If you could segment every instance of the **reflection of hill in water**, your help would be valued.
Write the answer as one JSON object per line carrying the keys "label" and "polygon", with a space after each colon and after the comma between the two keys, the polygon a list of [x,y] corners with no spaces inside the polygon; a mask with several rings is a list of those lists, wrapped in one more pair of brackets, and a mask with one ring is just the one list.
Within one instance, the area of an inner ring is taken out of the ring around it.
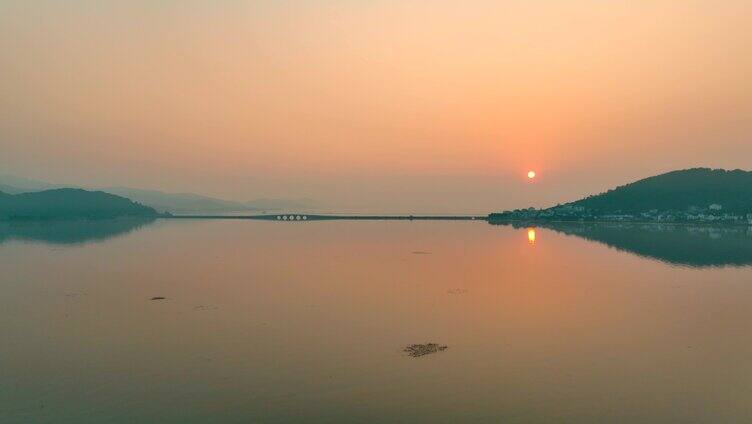
{"label": "reflection of hill in water", "polygon": [[0,244],[11,240],[36,241],[54,244],[74,244],[101,241],[128,233],[153,222],[153,218],[123,218],[121,219],[84,220],[38,221],[0,221]]}
{"label": "reflection of hill in water", "polygon": [[574,235],[585,239],[602,243],[620,250],[672,264],[695,267],[742,266],[752,264],[752,228],[733,226],[699,226],[625,223],[544,223],[536,226],[554,230],[569,235]]}

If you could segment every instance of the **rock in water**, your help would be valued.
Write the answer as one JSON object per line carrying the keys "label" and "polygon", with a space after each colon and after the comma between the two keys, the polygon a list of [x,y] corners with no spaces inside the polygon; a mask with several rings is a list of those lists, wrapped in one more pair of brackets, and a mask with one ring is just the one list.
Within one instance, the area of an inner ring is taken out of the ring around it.
{"label": "rock in water", "polygon": [[437,353],[443,351],[447,349],[447,345],[441,345],[434,343],[429,343],[425,344],[415,344],[407,346],[403,350],[408,356],[415,357],[419,357],[430,354]]}

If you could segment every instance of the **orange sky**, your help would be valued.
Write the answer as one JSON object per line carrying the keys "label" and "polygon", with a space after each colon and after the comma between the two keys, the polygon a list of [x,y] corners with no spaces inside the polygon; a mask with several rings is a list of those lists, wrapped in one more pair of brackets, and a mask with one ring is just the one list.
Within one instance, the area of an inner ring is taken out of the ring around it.
{"label": "orange sky", "polygon": [[[658,172],[695,166],[749,168],[752,155],[752,5],[747,1],[462,1],[176,1],[172,2],[69,0],[6,0],[0,3],[0,172],[72,184],[119,185],[201,193],[239,199],[262,197],[309,197],[331,205],[364,207],[371,210],[485,212],[496,209],[560,202]],[[524,176],[531,168],[540,176],[532,186]]]}

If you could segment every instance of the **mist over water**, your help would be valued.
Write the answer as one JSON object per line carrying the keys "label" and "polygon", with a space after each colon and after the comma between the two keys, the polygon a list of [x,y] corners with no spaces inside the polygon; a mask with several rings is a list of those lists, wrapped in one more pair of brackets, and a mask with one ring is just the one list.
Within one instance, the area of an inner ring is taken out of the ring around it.
{"label": "mist over water", "polygon": [[[12,229],[12,236],[0,237],[0,282],[5,306],[0,311],[0,423],[159,422],[163,423],[320,421],[449,422],[744,422],[752,419],[747,397],[752,385],[745,377],[752,355],[752,295],[749,238],[746,228],[629,227],[588,225],[559,228],[492,226],[482,222],[353,222],[159,221],[127,229],[111,225],[111,236],[71,236],[72,231]],[[407,345],[432,342],[448,346],[445,351],[416,359],[401,352]],[[737,254],[714,257],[711,252],[726,247]]]}

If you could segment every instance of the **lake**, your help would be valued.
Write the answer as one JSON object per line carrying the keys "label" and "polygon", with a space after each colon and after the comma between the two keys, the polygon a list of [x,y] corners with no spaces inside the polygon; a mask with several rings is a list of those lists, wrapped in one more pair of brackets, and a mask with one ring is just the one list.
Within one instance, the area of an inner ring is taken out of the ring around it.
{"label": "lake", "polygon": [[[750,422],[752,416],[752,235],[747,227],[724,228],[618,224],[553,224],[536,228],[490,225],[484,222],[335,221],[282,223],[257,221],[159,220],[151,222],[35,223],[0,224],[0,335],[0,423],[80,423],[497,422]],[[402,352],[407,345],[431,342],[449,347],[444,351],[416,358]]]}

